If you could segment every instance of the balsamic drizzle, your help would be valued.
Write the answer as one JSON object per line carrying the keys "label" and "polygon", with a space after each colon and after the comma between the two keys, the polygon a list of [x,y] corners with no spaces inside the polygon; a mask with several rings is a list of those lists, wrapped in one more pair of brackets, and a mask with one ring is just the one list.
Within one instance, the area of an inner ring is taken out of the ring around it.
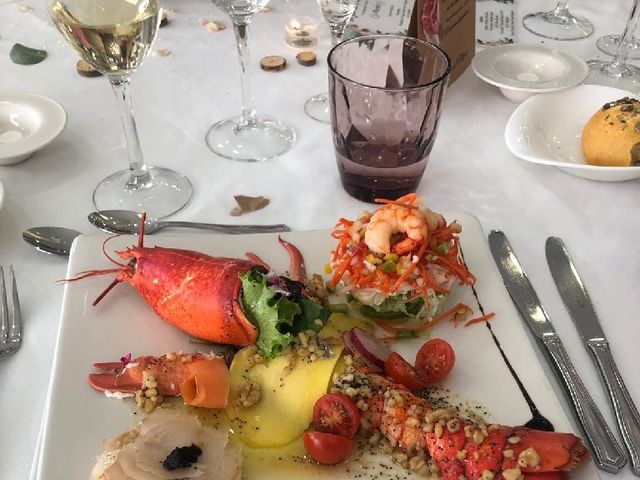
{"label": "balsamic drizzle", "polygon": [[[532,414],[532,418],[523,425],[532,429],[544,431],[554,431],[554,427],[552,423],[541,414],[532,398],[513,367],[510,362],[492,328],[490,322],[484,322],[492,337],[493,341],[525,400]],[[471,289],[481,315],[485,316],[485,310],[479,299],[475,286],[471,284]],[[463,262],[468,270],[462,247],[460,247],[460,254]]]}

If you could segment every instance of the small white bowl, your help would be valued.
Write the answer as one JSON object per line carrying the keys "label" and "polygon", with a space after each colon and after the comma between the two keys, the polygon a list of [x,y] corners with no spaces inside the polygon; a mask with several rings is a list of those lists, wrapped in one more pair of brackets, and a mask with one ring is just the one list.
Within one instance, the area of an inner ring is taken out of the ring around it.
{"label": "small white bowl", "polygon": [[27,93],[13,92],[0,92],[0,165],[13,165],[25,160],[36,151],[47,145],[60,134],[66,125],[67,117],[65,110],[56,102],[46,97]]}
{"label": "small white bowl", "polygon": [[574,55],[554,49],[538,45],[510,44],[496,47],[489,47],[480,52],[473,58],[472,65],[473,70],[478,77],[490,84],[497,86],[505,97],[514,102],[518,103],[538,93],[547,93],[567,89],[581,83],[586,77],[588,73],[588,67],[585,61]]}
{"label": "small white bowl", "polygon": [[582,149],[581,137],[584,126],[594,113],[606,103],[626,96],[639,98],[630,92],[610,87],[594,85],[584,85],[565,91],[536,96],[527,100],[517,107],[507,123],[505,130],[505,141],[509,150],[516,156],[526,161],[539,164],[554,166],[567,173],[587,179],[608,182],[624,181],[640,178],[640,166],[618,167],[596,166],[587,164]]}

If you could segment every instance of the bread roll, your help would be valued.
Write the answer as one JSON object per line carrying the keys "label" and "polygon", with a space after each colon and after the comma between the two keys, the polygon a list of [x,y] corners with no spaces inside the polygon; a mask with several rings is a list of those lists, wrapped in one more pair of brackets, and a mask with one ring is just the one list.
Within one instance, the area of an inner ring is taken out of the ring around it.
{"label": "bread roll", "polygon": [[605,166],[640,166],[640,101],[627,97],[606,104],[592,116],[585,126],[582,133],[582,147],[587,162],[592,165]]}

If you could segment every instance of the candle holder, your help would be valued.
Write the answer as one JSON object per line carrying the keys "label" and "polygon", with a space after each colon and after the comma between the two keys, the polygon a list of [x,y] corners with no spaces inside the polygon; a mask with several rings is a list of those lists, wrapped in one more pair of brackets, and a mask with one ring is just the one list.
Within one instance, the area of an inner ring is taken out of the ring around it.
{"label": "candle holder", "polygon": [[318,27],[314,19],[310,17],[291,17],[286,23],[284,27],[285,33],[285,40],[287,44],[295,48],[309,48],[315,46],[317,42],[317,33]]}

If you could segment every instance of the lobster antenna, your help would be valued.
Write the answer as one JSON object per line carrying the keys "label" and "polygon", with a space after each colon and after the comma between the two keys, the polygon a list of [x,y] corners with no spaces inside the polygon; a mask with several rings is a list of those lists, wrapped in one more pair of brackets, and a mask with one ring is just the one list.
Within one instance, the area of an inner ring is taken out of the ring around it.
{"label": "lobster antenna", "polygon": [[67,283],[76,281],[81,280],[85,278],[98,275],[102,275],[110,273],[116,273],[120,271],[120,268],[113,268],[115,269],[92,270],[79,272],[73,277],[75,278],[57,280],[58,283]]}
{"label": "lobster antenna", "polygon": [[122,281],[118,279],[115,279],[94,301],[91,306],[96,306],[116,285]]}
{"label": "lobster antenna", "polygon": [[145,229],[145,225],[147,214],[146,212],[142,212],[140,216],[141,218],[140,228],[139,233],[139,239],[138,246],[139,248],[143,247]]}
{"label": "lobster antenna", "polygon": [[107,238],[103,243],[102,248],[103,253],[108,260],[122,268],[128,267],[126,266],[128,265],[119,262],[117,261],[108,254],[106,250],[106,244],[111,240],[121,235],[117,234]]}

